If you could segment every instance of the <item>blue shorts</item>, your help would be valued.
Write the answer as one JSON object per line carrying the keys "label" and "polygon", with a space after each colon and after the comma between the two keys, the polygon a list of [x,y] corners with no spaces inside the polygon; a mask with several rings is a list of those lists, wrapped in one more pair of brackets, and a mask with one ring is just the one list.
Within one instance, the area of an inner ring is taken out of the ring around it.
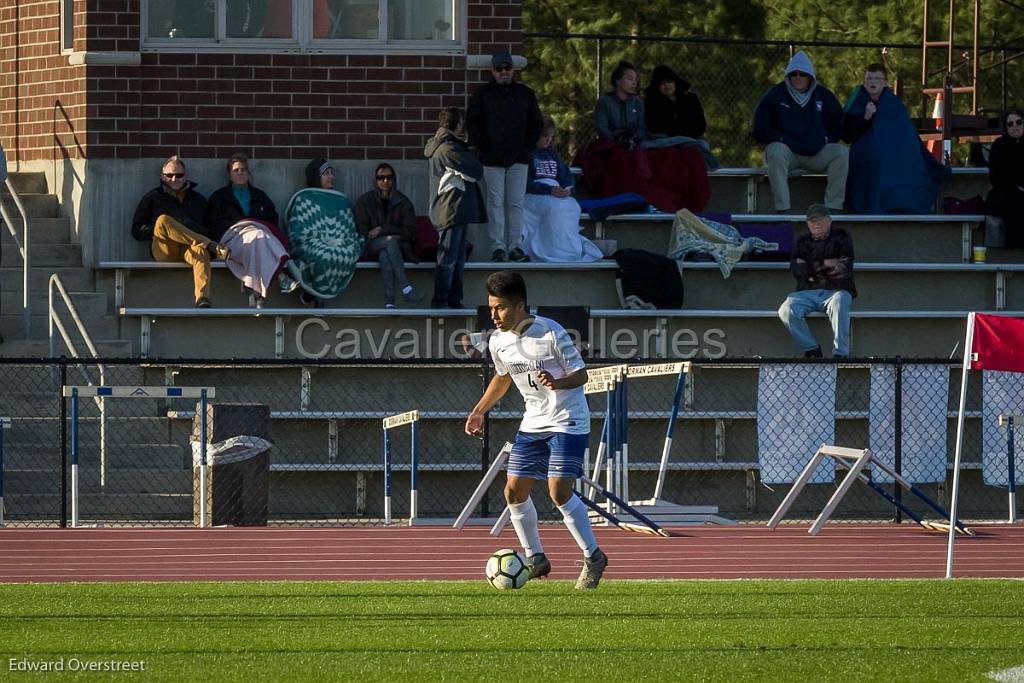
{"label": "blue shorts", "polygon": [[560,477],[579,478],[583,473],[583,455],[589,443],[589,434],[571,434],[559,432],[526,432],[518,431],[515,438],[509,458],[507,468],[507,475],[541,480]]}

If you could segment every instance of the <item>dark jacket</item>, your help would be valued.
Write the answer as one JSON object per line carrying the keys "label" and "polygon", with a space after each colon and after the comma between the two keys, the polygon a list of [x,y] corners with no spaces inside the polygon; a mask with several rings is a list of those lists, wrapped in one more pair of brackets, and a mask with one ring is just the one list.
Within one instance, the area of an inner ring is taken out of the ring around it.
{"label": "dark jacket", "polygon": [[[837,290],[847,290],[853,297],[857,296],[853,275],[854,261],[854,251],[852,239],[845,230],[833,224],[827,236],[821,240],[814,240],[809,231],[798,238],[792,255],[791,270],[796,280],[797,291],[814,289]],[[839,259],[839,265],[834,269],[825,268],[824,259]]]}
{"label": "dark jacket", "polygon": [[[652,73],[650,85],[645,89],[644,105],[648,133],[652,135],[702,137],[706,130],[706,120],[702,106],[696,94],[690,92],[690,84],[681,78],[671,69],[664,65],[658,65]],[[674,102],[659,91],[661,83],[668,80],[674,81],[676,86]]]}
{"label": "dark jacket", "polygon": [[423,153],[429,160],[429,167],[433,178],[440,180],[449,168],[476,180],[476,182],[464,182],[465,190],[452,189],[442,193],[436,193],[431,201],[430,216],[432,224],[439,231],[458,225],[487,222],[487,218],[479,183],[483,175],[483,166],[463,141],[458,138],[449,129],[439,128],[433,137],[427,140]]}
{"label": "dark jacket", "polygon": [[[764,145],[774,142],[783,142],[796,154],[807,156],[815,155],[828,143],[836,143],[841,139],[843,111],[836,96],[828,89],[817,83],[812,63],[805,53],[799,51],[790,61],[786,68],[783,81],[769,89],[762,97],[755,110],[753,120],[753,137]],[[803,71],[811,76],[809,101],[802,106],[794,99],[787,86],[788,75],[795,71]]]}
{"label": "dark jacket", "polygon": [[478,149],[480,161],[487,166],[508,167],[517,163],[526,164],[529,160],[529,154],[535,148],[543,127],[543,121],[535,93],[529,87],[514,81],[507,85],[501,85],[492,80],[476,90],[468,104],[466,118],[466,128],[471,146]]}
{"label": "dark jacket", "polygon": [[416,215],[412,202],[403,194],[396,190],[392,190],[386,206],[379,190],[375,189],[362,195],[356,200],[353,210],[356,227],[365,237],[371,229],[380,226],[382,230],[378,237],[395,236],[399,238],[404,261],[418,262],[414,249],[414,243],[416,228]]}
{"label": "dark jacket", "polygon": [[993,188],[1003,193],[1024,193],[1024,145],[1024,137],[1014,138],[1009,136],[1006,126],[1006,120],[1010,114],[1022,115],[1020,110],[1009,110],[1002,115],[1001,120],[1003,135],[995,140],[992,144],[989,156],[989,176]]}
{"label": "dark jacket", "polygon": [[639,97],[632,95],[624,101],[620,99],[615,91],[605,93],[598,98],[595,108],[595,124],[599,138],[613,140],[622,144],[636,145],[645,141],[649,136],[646,128],[644,103]]}
{"label": "dark jacket", "polygon": [[249,185],[250,199],[250,212],[246,216],[230,184],[215,191],[209,199],[204,221],[210,236],[218,242],[229,227],[243,219],[248,218],[268,222],[276,225],[278,221],[278,214],[274,204],[267,194],[255,186]]}
{"label": "dark jacket", "polygon": [[194,189],[197,183],[188,182],[184,196],[180,201],[177,196],[165,191],[163,184],[143,196],[134,214],[131,228],[132,236],[138,241],[152,241],[154,223],[160,215],[167,215],[179,221],[183,226],[196,233],[209,236],[204,221],[207,205],[206,199]]}

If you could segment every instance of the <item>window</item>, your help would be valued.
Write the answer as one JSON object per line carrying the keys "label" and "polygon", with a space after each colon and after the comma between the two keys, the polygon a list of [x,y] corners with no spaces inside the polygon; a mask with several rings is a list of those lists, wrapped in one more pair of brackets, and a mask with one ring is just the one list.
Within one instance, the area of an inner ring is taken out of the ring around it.
{"label": "window", "polygon": [[73,51],[73,29],[74,23],[73,18],[74,14],[73,10],[74,0],[61,0],[60,5],[60,48],[61,52]]}
{"label": "window", "polygon": [[462,52],[457,25],[467,0],[143,0],[143,50],[254,50],[308,51],[381,52],[414,50],[418,52]]}

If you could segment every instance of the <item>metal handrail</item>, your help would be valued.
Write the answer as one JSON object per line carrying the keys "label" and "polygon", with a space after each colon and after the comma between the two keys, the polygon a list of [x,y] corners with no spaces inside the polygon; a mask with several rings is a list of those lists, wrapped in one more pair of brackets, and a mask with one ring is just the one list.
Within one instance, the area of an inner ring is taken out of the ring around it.
{"label": "metal handrail", "polygon": [[[76,327],[93,359],[99,359],[100,356],[92,339],[85,326],[58,273],[53,273],[48,281],[48,329],[50,358],[56,357],[56,340],[54,332],[56,328],[73,358],[80,358],[81,355],[57,313],[54,304],[54,288],[58,291],[74,322]],[[105,487],[106,451],[106,419],[105,400],[102,396],[93,398],[99,409],[100,441],[100,486]],[[106,367],[101,363],[96,364],[99,374],[99,386],[105,386]],[[93,382],[83,367],[78,367],[87,385],[93,386]]]}
{"label": "metal handrail", "polygon": [[26,339],[30,338],[31,315],[29,282],[30,266],[31,261],[30,254],[30,235],[28,214],[9,176],[5,180],[5,184],[9,191],[21,216],[24,228],[23,240],[19,240],[14,224],[1,200],[0,203],[0,214],[15,242],[23,261],[23,300],[22,304],[23,310],[23,320],[24,334]]}

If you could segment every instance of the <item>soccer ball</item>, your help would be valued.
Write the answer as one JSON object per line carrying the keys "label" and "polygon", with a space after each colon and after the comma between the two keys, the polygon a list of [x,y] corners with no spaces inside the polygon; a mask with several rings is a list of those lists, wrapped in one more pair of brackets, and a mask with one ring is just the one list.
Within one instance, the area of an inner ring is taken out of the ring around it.
{"label": "soccer ball", "polygon": [[489,583],[496,589],[518,589],[523,587],[529,579],[529,570],[523,558],[518,552],[512,549],[502,549],[497,551],[488,559],[485,570],[485,574]]}

